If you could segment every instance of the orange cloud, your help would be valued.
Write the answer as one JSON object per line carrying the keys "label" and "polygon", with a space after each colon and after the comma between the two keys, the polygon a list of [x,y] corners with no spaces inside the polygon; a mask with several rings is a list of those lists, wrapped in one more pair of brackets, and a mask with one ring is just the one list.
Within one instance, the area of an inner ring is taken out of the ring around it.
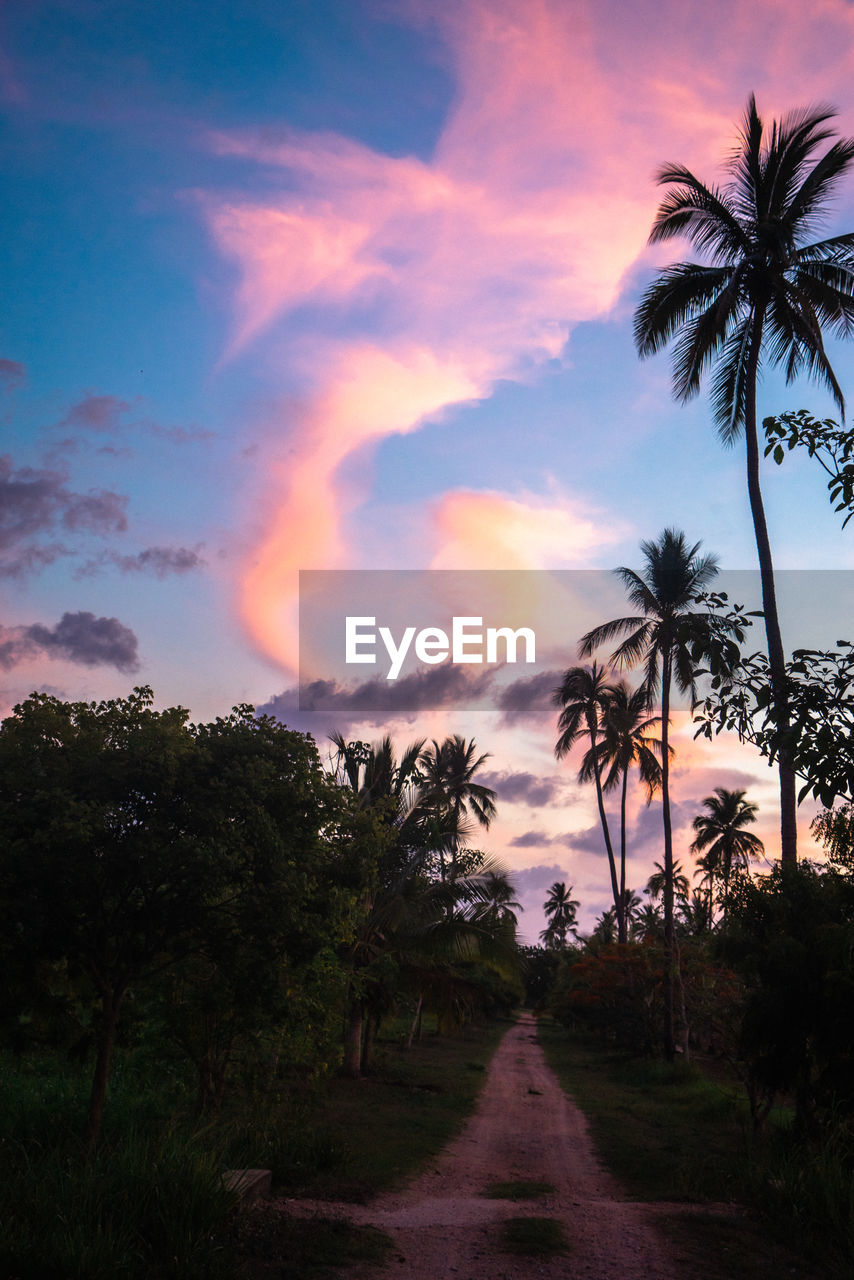
{"label": "orange cloud", "polygon": [[436,569],[540,569],[584,566],[593,552],[617,541],[626,531],[610,521],[603,521],[600,513],[589,511],[583,502],[558,496],[550,498],[519,497],[493,492],[454,491],[444,495],[436,506],[433,520],[441,543],[430,567]]}

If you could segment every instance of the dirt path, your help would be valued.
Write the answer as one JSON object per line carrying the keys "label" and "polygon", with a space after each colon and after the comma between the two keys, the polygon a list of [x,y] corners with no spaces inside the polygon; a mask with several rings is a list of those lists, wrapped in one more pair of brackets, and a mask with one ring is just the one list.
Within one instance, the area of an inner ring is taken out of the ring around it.
{"label": "dirt path", "polygon": [[[368,1206],[339,1206],[341,1214],[356,1222],[370,1223],[387,1232],[397,1243],[396,1255],[383,1273],[383,1280],[527,1280],[533,1277],[592,1280],[680,1280],[650,1222],[649,1206],[627,1202],[620,1188],[602,1168],[589,1136],[583,1114],[562,1091],[537,1042],[534,1018],[525,1014],[500,1042],[475,1111],[458,1137],[447,1146],[433,1166],[402,1191],[381,1196]],[[509,1217],[540,1216],[561,1219],[572,1248],[569,1256],[552,1258],[518,1257],[500,1251],[500,1223]],[[488,1199],[481,1194],[490,1183],[525,1180],[551,1182],[554,1192],[533,1200],[515,1201]],[[317,1208],[328,1217],[330,1204]]]}

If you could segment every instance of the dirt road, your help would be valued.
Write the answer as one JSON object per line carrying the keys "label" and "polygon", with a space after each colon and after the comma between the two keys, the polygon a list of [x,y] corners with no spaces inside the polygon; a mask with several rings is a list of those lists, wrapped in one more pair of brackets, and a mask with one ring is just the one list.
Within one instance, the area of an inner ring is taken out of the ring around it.
{"label": "dirt road", "polygon": [[[525,1014],[500,1042],[474,1114],[436,1162],[403,1191],[385,1194],[366,1207],[346,1206],[346,1214],[353,1222],[372,1223],[395,1239],[397,1251],[382,1275],[384,1280],[526,1280],[534,1277],[591,1280],[680,1280],[649,1221],[648,1206],[630,1203],[599,1162],[581,1112],[562,1091],[537,1042],[534,1018]],[[559,1258],[520,1257],[501,1251],[501,1222],[521,1215],[555,1218],[562,1221],[572,1252]],[[555,1191],[532,1200],[514,1201],[484,1198],[483,1191],[492,1183],[524,1180],[550,1182]]]}

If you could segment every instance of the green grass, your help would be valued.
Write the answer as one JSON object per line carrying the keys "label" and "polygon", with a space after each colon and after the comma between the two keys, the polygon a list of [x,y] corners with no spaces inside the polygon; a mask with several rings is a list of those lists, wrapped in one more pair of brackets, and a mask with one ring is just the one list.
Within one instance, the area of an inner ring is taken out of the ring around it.
{"label": "green grass", "polygon": [[747,1168],[746,1108],[736,1088],[712,1082],[691,1066],[634,1058],[606,1046],[593,1036],[567,1032],[553,1023],[541,1019],[538,1033],[548,1058],[562,1084],[588,1116],[595,1143],[609,1167],[635,1199],[677,1201],[725,1201],[745,1195],[748,1181]]}
{"label": "green grass", "polygon": [[501,1247],[506,1252],[527,1256],[545,1257],[565,1254],[569,1252],[569,1243],[562,1223],[557,1219],[546,1217],[516,1217],[505,1220],[501,1225]]}
{"label": "green grass", "polygon": [[548,1181],[524,1180],[517,1181],[495,1182],[488,1185],[481,1194],[486,1198],[520,1201],[536,1199],[555,1193],[555,1186]]}
{"label": "green grass", "polygon": [[393,1241],[384,1232],[369,1226],[360,1226],[335,1218],[293,1219],[272,1211],[264,1205],[258,1205],[242,1217],[240,1228],[241,1252],[254,1280],[308,1280],[328,1276],[331,1268],[343,1268],[363,1264],[378,1266],[385,1263],[394,1247]]}
{"label": "green grass", "polygon": [[[764,1280],[771,1275],[785,1275],[791,1280],[815,1280],[819,1277],[851,1275],[826,1262],[811,1262],[779,1242],[783,1232],[779,1223],[762,1222],[755,1212],[758,1184],[768,1185],[771,1174],[767,1155],[751,1146],[746,1102],[736,1086],[709,1079],[696,1066],[632,1058],[586,1033],[570,1032],[543,1018],[537,1030],[548,1059],[562,1083],[587,1116],[596,1148],[632,1199],[685,1205],[684,1212],[674,1208],[655,1214],[655,1220],[682,1272],[696,1280]],[[790,1232],[787,1243],[803,1252],[808,1241]]]}
{"label": "green grass", "polygon": [[[46,1052],[25,1058],[3,1055],[0,1067],[0,1180],[4,1188],[0,1220],[0,1274],[22,1280],[112,1280],[119,1273],[128,1280],[233,1280],[248,1249],[263,1250],[266,1227],[243,1239],[246,1220],[264,1221],[254,1210],[236,1212],[236,1198],[222,1183],[224,1169],[244,1167],[271,1168],[281,1190],[359,1201],[408,1177],[424,1161],[439,1152],[466,1117],[485,1078],[485,1067],[508,1023],[504,1021],[448,1039],[429,1036],[409,1053],[393,1040],[378,1047],[376,1071],[362,1081],[331,1080],[264,1103],[250,1095],[235,1095],[224,1115],[200,1124],[192,1112],[192,1091],[179,1076],[120,1056],[111,1084],[102,1142],[94,1159],[87,1161],[81,1140],[91,1069]],[[382,1234],[336,1226],[286,1223],[288,1258],[305,1256],[306,1276],[380,1256]]]}
{"label": "green grass", "polygon": [[511,1022],[497,1020],[485,1026],[469,1028],[457,1037],[428,1036],[410,1050],[390,1042],[380,1046],[373,1072],[359,1081],[332,1079],[305,1128],[318,1156],[313,1165],[276,1162],[272,1148],[255,1149],[244,1163],[273,1168],[274,1180],[291,1194],[362,1202],[385,1188],[399,1185],[427,1161],[439,1153],[465,1121],[484,1082],[486,1065]]}

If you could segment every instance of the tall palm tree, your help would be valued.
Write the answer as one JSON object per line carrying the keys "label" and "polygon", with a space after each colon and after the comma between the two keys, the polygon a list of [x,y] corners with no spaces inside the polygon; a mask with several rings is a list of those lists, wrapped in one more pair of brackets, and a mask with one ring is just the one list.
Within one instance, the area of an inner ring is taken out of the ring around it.
{"label": "tall palm tree", "polygon": [[621,784],[620,867],[619,890],[623,907],[618,913],[618,942],[626,942],[628,935],[628,912],[626,906],[626,808],[628,775],[633,764],[638,766],[641,780],[646,787],[648,806],[661,783],[661,767],[656,755],[661,748],[660,741],[650,736],[652,729],[660,723],[659,717],[649,716],[649,701],[646,689],[642,686],[633,692],[624,680],[615,684],[601,720],[602,737],[596,748],[591,747],[585,755],[579,777],[581,781],[588,781],[594,776],[593,767],[597,755],[600,768],[609,769],[602,782],[602,791],[606,793]]}
{"label": "tall palm tree", "polygon": [[[560,686],[554,691],[553,701],[562,708],[558,720],[559,737],[555,747],[555,754],[558,759],[563,759],[586,733],[590,741],[590,768],[595,783],[599,813],[609,865],[614,904],[618,919],[622,919],[620,892],[613,849],[604,804],[601,771],[597,748],[602,720],[610,703],[614,687],[610,679],[610,672],[595,662],[589,666],[575,666],[566,671]],[[584,764],[578,779],[583,780]]]}
{"label": "tall palm tree", "polygon": [[624,639],[608,660],[615,666],[632,666],[641,661],[645,664],[645,686],[650,702],[661,687],[661,783],[664,836],[665,998],[665,1052],[671,1059],[675,1053],[673,1013],[674,915],[674,872],[669,780],[669,732],[671,687],[674,682],[681,691],[694,691],[694,669],[689,639],[702,643],[706,616],[690,608],[697,594],[703,591],[718,571],[715,557],[698,555],[700,543],[689,546],[683,532],[666,528],[658,540],[640,543],[646,563],[642,574],[624,566],[616,570],[626,588],[630,603],[640,611],[638,615],[615,619],[591,630],[582,639],[578,650],[583,656],[623,635]]}
{"label": "tall palm tree", "polygon": [[544,905],[544,912],[549,921],[546,929],[541,932],[540,937],[548,945],[556,945],[562,949],[566,948],[567,934],[576,932],[578,901],[571,897],[573,886],[567,887],[566,882],[555,882],[551,887]]}
{"label": "tall palm tree", "polygon": [[473,780],[476,772],[490,757],[490,752],[478,755],[475,740],[466,741],[460,734],[446,737],[441,744],[435,740],[419,757],[424,801],[432,810],[437,829],[445,834],[445,840],[439,845],[441,879],[446,876],[445,851],[450,853],[450,879],[454,879],[457,872],[457,855],[460,838],[472,821],[487,830],[496,814],[495,791]]}
{"label": "tall palm tree", "polygon": [[[650,234],[651,244],[686,236],[705,261],[674,263],[646,291],[635,315],[635,340],[641,358],[652,355],[674,338],[673,385],[676,398],[684,403],[698,393],[703,372],[713,363],[712,406],[721,437],[726,445],[745,432],[748,492],[758,552],[769,659],[778,726],[785,732],[789,723],[785,691],[785,660],[777,609],[771,552],[760,486],[760,461],[756,417],[756,389],[763,358],[773,365],[784,365],[787,382],[803,371],[825,385],[844,414],[843,395],[824,348],[822,326],[846,336],[854,330],[854,232],[809,244],[824,206],[854,161],[854,139],[838,139],[818,154],[835,133],[826,125],[835,113],[827,106],[795,111],[765,129],[751,95],[723,188],[705,185],[684,165],[665,164],[656,180],[670,191],[660,206]],[[796,862],[796,783],[785,751],[780,751],[781,853],[784,865]]]}
{"label": "tall palm tree", "polygon": [[708,796],[702,802],[708,812],[694,818],[693,828],[697,835],[691,846],[693,852],[703,854],[703,868],[708,875],[710,900],[713,896],[713,882],[716,872],[720,877],[723,889],[723,919],[725,923],[730,874],[733,868],[747,866],[750,857],[759,856],[764,850],[763,842],[754,834],[744,828],[755,822],[759,806],[745,800],[746,790],[729,790],[717,786],[714,795]]}

